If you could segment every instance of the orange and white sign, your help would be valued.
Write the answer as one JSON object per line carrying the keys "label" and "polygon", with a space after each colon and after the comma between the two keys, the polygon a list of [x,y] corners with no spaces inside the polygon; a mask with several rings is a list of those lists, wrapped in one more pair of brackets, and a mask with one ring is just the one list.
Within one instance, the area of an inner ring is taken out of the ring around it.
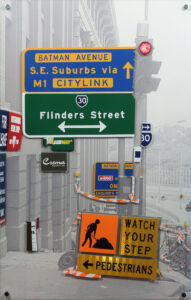
{"label": "orange and white sign", "polygon": [[117,235],[118,227],[118,216],[107,215],[97,214],[93,214],[84,213],[82,216],[81,226],[79,251],[82,252],[93,253],[116,254]]}

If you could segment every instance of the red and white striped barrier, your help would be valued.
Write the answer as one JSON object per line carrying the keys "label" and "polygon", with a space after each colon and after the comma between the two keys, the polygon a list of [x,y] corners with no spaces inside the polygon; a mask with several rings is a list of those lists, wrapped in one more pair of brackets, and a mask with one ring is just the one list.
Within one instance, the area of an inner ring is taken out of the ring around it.
{"label": "red and white striped barrier", "polygon": [[184,234],[188,234],[185,232],[182,233],[180,230],[176,230],[171,228],[166,228],[162,225],[160,225],[160,230],[162,231],[174,233],[178,235],[179,235],[179,239],[182,241],[186,240],[185,239],[183,235]]}
{"label": "red and white striped barrier", "polygon": [[63,271],[64,275],[69,275],[80,278],[96,279],[101,279],[101,275],[97,274],[89,273],[85,273],[77,271],[75,268],[71,267],[72,268],[69,268]]}
{"label": "red and white striped barrier", "polygon": [[135,195],[131,194],[129,195],[129,199],[110,199],[100,198],[84,192],[84,191],[81,190],[81,187],[77,188],[79,187],[75,186],[76,188],[76,192],[85,197],[91,200],[93,200],[101,202],[117,204],[126,204],[128,203],[139,204],[139,199],[133,199],[133,196]]}
{"label": "red and white striped barrier", "polygon": [[[177,244],[182,244],[183,249],[188,252],[190,252],[191,250],[191,249],[186,246],[185,243],[185,237],[182,235],[188,235],[188,231],[186,230],[183,232],[182,233],[180,229],[176,230],[171,228],[167,228],[162,225],[160,225],[160,230],[166,232],[173,233],[179,236],[177,238],[174,242],[170,249],[171,251]],[[168,261],[166,260],[164,255],[162,255],[161,259],[164,261]]]}

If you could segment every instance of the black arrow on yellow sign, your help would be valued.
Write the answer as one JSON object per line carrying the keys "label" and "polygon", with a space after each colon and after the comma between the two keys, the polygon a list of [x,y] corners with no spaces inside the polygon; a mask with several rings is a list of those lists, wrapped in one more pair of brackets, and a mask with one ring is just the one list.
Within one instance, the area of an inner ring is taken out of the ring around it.
{"label": "black arrow on yellow sign", "polygon": [[89,266],[93,266],[93,263],[89,263],[89,259],[83,263],[84,266],[87,270]]}

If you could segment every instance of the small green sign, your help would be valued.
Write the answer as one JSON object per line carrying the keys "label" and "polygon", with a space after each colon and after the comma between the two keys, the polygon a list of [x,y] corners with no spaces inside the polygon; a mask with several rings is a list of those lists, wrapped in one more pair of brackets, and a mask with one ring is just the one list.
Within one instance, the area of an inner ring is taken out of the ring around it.
{"label": "small green sign", "polygon": [[43,140],[43,144],[45,147],[51,145],[53,151],[73,151],[74,149],[74,139],[72,138],[55,138],[49,137]]}
{"label": "small green sign", "polygon": [[38,94],[25,94],[23,104],[23,113],[24,117],[23,128],[24,134],[28,137],[34,138],[41,137],[99,137],[134,137],[135,100],[132,94],[120,94],[116,93],[112,94],[99,93],[95,94]]}

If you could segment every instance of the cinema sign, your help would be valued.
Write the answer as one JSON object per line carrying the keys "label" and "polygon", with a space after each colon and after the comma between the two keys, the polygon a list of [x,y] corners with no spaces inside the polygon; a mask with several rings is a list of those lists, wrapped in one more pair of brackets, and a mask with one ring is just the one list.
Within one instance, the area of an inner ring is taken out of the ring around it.
{"label": "cinema sign", "polygon": [[56,153],[47,152],[45,153],[41,153],[41,170],[44,172],[66,172],[67,170],[67,154],[62,152]]}

